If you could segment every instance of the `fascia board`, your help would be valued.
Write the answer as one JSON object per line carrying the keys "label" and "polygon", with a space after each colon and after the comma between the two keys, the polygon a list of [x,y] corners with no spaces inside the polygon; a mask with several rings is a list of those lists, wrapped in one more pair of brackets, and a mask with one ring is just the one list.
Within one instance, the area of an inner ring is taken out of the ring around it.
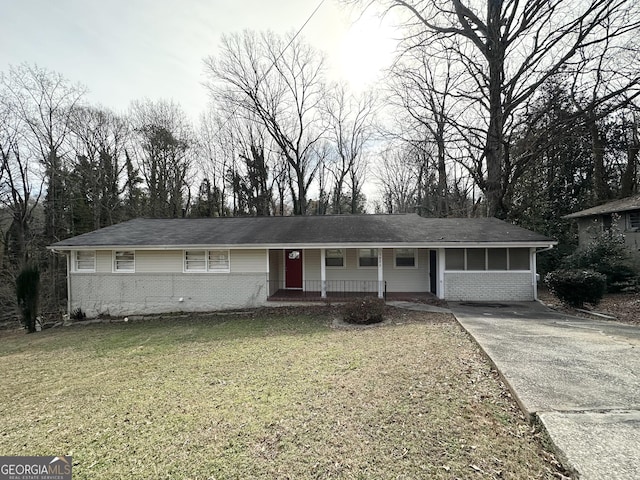
{"label": "fascia board", "polygon": [[520,248],[527,247],[531,248],[542,247],[548,247],[558,245],[557,241],[516,241],[512,242],[432,242],[382,243],[338,243],[273,244],[202,244],[180,245],[96,245],[45,247],[53,251],[130,249],[137,250],[168,250],[207,249],[251,250],[274,249],[315,249],[324,248],[328,249],[339,248],[426,248],[430,249],[445,248]]}

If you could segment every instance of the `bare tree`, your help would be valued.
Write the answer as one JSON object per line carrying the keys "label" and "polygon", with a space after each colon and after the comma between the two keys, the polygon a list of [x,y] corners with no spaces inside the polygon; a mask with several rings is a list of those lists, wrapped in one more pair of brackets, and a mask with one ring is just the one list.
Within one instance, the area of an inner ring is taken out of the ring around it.
{"label": "bare tree", "polygon": [[[75,109],[72,118],[71,130],[73,134],[70,138],[75,155],[75,159],[70,168],[70,174],[73,179],[72,185],[68,187],[77,198],[71,199],[72,204],[81,201],[85,202],[90,210],[90,217],[84,230],[92,230],[113,224],[119,220],[117,212],[121,205],[121,195],[124,191],[123,178],[127,163],[122,159],[129,137],[129,125],[124,119],[105,109],[93,107],[81,107]],[[72,228],[76,234],[85,232]]]}
{"label": "bare tree", "polygon": [[201,147],[200,162],[207,179],[212,179],[214,187],[230,200],[232,215],[269,215],[273,212],[274,167],[277,162],[278,150],[270,136],[260,121],[249,113],[240,113],[223,101],[218,101],[210,105],[209,111],[203,119],[200,140]]}
{"label": "bare tree", "polygon": [[274,144],[265,127],[255,118],[239,115],[237,111],[232,113],[225,121],[231,131],[234,144],[234,151],[237,158],[233,159],[234,170],[233,175],[240,179],[238,185],[240,192],[246,199],[246,213],[251,215],[266,216],[271,214],[273,183],[272,171],[275,163],[276,154],[274,150]]}
{"label": "bare tree", "polygon": [[0,76],[0,81],[8,96],[12,111],[24,124],[28,133],[26,137],[31,153],[38,156],[39,160],[45,168],[46,188],[45,205],[45,241],[62,239],[68,235],[68,226],[65,219],[64,177],[63,147],[70,131],[72,112],[81,100],[85,92],[85,87],[70,84],[62,75],[38,67],[24,64],[18,67],[11,67],[8,74]]}
{"label": "bare tree", "polygon": [[241,34],[223,35],[221,53],[218,58],[210,57],[205,61],[209,78],[208,85],[213,99],[221,99],[238,110],[258,119],[264,126],[289,166],[291,174],[289,184],[295,214],[305,214],[307,206],[307,192],[319,166],[313,148],[324,133],[321,127],[319,105],[323,95],[323,56],[300,39],[291,36],[281,37],[270,32],[258,33],[246,31]]}
{"label": "bare tree", "polygon": [[366,174],[369,167],[369,162],[366,155],[361,155],[349,171],[347,179],[347,198],[349,201],[351,214],[365,213],[366,200],[363,191],[366,179]]}
{"label": "bare tree", "polygon": [[[590,53],[589,58],[584,55],[572,65],[571,69],[566,69],[564,76],[571,76],[570,92],[572,101],[576,111],[574,122],[584,124],[591,137],[591,145],[593,160],[594,203],[602,203],[612,198],[614,194],[610,185],[606,169],[605,160],[607,141],[605,133],[605,125],[613,113],[620,111],[628,106],[640,93],[637,89],[628,89],[628,78],[621,79],[616,73],[622,63],[630,62],[637,62],[636,52],[631,52],[626,48],[616,48],[617,54],[615,58],[610,57],[608,44],[593,47],[596,51]],[[640,70],[636,65],[637,72],[632,72],[637,75]]]}
{"label": "bare tree", "polygon": [[148,192],[148,214],[153,217],[180,217],[187,211],[190,201],[190,178],[194,140],[192,129],[182,109],[172,101],[161,101],[153,102],[147,101],[132,103],[131,116],[134,130],[137,134],[137,151],[138,164]]}
{"label": "bare tree", "polygon": [[456,125],[459,113],[457,100],[453,94],[459,80],[460,73],[453,61],[451,52],[445,50],[443,59],[429,55],[424,47],[419,46],[407,52],[390,68],[389,76],[391,93],[389,102],[400,109],[400,113],[395,130],[392,135],[411,145],[417,146],[426,143],[433,143],[437,151],[436,156],[437,188],[435,192],[436,201],[433,212],[436,216],[447,216],[449,212],[448,165],[451,155],[448,151],[457,149]]}
{"label": "bare tree", "polygon": [[[338,84],[330,87],[326,97],[325,107],[328,123],[328,138],[333,145],[334,151],[334,156],[327,166],[333,177],[334,185],[332,203],[332,211],[339,214],[346,213],[344,210],[347,206],[351,214],[357,213],[358,209],[357,198],[361,196],[362,178],[365,168],[365,150],[367,142],[371,139],[374,129],[376,99],[370,91],[357,96],[349,93],[345,84]],[[351,187],[347,198],[345,190],[347,186]]]}
{"label": "bare tree", "polygon": [[329,148],[328,143],[324,142],[321,144],[322,148],[322,152],[320,155],[320,165],[318,169],[317,177],[318,195],[317,200],[311,202],[314,207],[309,209],[311,214],[320,215],[325,215],[329,213],[339,213],[337,212],[332,212],[330,204],[330,199],[332,195],[331,190],[332,182],[330,176],[330,170],[328,164],[328,152]]}
{"label": "bare tree", "polygon": [[215,192],[219,199],[211,216],[225,216],[228,193],[225,178],[226,173],[231,166],[235,155],[236,155],[232,125],[227,120],[227,114],[212,105],[201,117],[197,143],[198,153],[198,166],[211,192]]}
{"label": "bare tree", "polygon": [[[456,94],[470,104],[459,121],[472,130],[480,130],[484,138],[482,147],[483,159],[486,169],[478,181],[486,196],[487,215],[504,217],[507,209],[503,198],[509,172],[509,132],[514,126],[524,106],[549,78],[579,61],[597,62],[600,55],[615,56],[623,49],[628,52],[638,52],[635,43],[640,24],[638,11],[640,7],[635,0],[545,0],[366,0],[366,5],[379,4],[400,13],[407,28],[405,52],[418,44],[432,50],[434,55],[440,54],[443,47],[455,52],[456,60],[464,69],[466,83]],[[638,71],[636,62],[621,62],[614,74],[619,81],[619,88],[637,93]]]}
{"label": "bare tree", "polygon": [[[41,238],[44,243],[63,239],[70,235],[65,184],[66,176],[66,158],[65,143],[70,131],[70,120],[73,110],[81,101],[85,91],[85,87],[70,84],[62,75],[38,67],[24,64],[18,67],[11,67],[7,73],[0,74],[0,85],[10,109],[23,126],[24,147],[20,147],[16,166],[21,165],[33,170],[34,161],[38,161],[43,171],[44,184],[39,188],[37,195],[44,191],[44,232]],[[54,306],[63,299],[66,286],[65,277],[66,264],[60,261],[56,254],[47,257],[48,267],[43,276],[43,295],[46,302],[50,300]],[[35,183],[40,183],[38,178],[32,178],[30,171],[19,169],[18,178],[29,185],[28,190],[35,192]],[[22,185],[24,201],[26,193]]]}
{"label": "bare tree", "polygon": [[[2,259],[6,251],[9,255],[9,259],[17,272],[26,266],[35,249],[34,242],[36,235],[32,228],[34,219],[34,212],[38,208],[43,190],[44,178],[42,170],[37,160],[31,157],[25,135],[27,131],[22,119],[16,116],[7,102],[7,97],[0,94],[0,208],[9,213],[10,218],[8,230],[3,236],[3,246]],[[0,270],[3,265],[0,261]]]}
{"label": "bare tree", "polygon": [[414,213],[416,208],[419,174],[416,170],[416,164],[411,161],[410,156],[400,148],[393,148],[383,152],[375,172],[375,177],[380,188],[384,207],[387,213]]}

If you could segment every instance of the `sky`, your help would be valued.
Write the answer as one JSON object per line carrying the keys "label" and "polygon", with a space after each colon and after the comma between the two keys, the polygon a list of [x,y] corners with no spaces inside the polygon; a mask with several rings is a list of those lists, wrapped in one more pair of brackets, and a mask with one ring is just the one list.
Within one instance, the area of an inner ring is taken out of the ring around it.
{"label": "sky", "polygon": [[[148,99],[172,99],[181,105],[194,122],[207,104],[207,91],[202,85],[204,78],[203,58],[216,55],[221,35],[248,29],[259,31],[269,29],[282,34],[300,29],[322,0],[0,0],[0,16],[3,20],[0,30],[0,72],[25,62],[60,73],[73,83],[79,82],[88,88],[87,101],[121,112],[126,111],[132,100]],[[325,0],[301,33],[307,41],[326,54],[329,79],[347,81],[355,91],[374,85],[381,69],[389,65],[395,45],[393,29],[388,21],[341,6],[336,0]]]}

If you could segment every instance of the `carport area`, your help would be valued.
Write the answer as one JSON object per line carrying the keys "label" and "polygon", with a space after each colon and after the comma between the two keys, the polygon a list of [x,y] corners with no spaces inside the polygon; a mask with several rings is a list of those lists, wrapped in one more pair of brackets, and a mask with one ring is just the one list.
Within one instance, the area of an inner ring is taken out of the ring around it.
{"label": "carport area", "polygon": [[536,302],[482,304],[478,303],[450,303],[449,306],[460,323],[488,355],[499,370],[525,412],[543,423],[560,454],[568,464],[577,470],[581,479],[640,479],[640,328],[611,321],[585,319],[563,315],[550,310]]}

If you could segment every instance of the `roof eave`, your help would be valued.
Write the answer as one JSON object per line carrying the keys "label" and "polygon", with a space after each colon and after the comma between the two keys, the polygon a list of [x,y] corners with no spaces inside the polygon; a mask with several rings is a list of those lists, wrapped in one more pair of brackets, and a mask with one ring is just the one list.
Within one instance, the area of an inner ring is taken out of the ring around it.
{"label": "roof eave", "polygon": [[624,213],[640,209],[640,205],[635,204],[619,207],[609,208],[595,207],[566,215],[565,215],[560,218],[567,219],[572,219],[581,218],[600,215],[604,215],[618,213]]}
{"label": "roof eave", "polygon": [[536,247],[556,246],[558,242],[554,240],[547,240],[521,241],[462,241],[412,242],[371,242],[367,243],[359,242],[304,243],[280,244],[200,244],[166,245],[93,245],[59,246],[54,245],[45,247],[53,252],[60,251],[85,250],[122,250],[126,249],[141,250],[182,250],[207,248],[208,249],[287,249],[352,248],[429,248],[433,249],[442,248],[491,247],[495,248]]}

